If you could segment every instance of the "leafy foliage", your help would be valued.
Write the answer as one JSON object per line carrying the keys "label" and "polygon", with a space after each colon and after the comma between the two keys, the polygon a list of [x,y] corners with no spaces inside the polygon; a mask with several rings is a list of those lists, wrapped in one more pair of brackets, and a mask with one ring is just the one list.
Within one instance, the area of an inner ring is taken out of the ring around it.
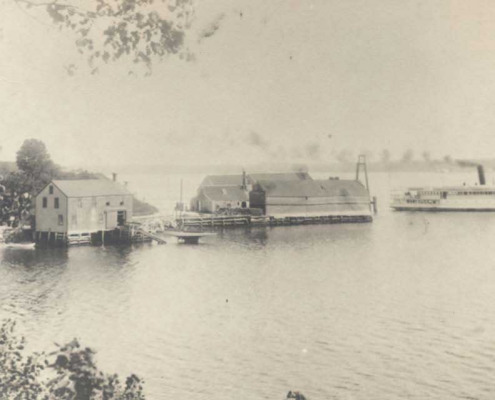
{"label": "leafy foliage", "polygon": [[34,194],[51,181],[59,172],[59,168],[53,162],[48,153],[45,145],[42,141],[35,139],[26,139],[17,153],[16,160],[19,172],[10,175],[10,184],[20,189],[19,191],[27,192]]}
{"label": "leafy foliage", "polygon": [[23,353],[25,345],[25,340],[23,337],[19,338],[13,334],[15,326],[13,321],[9,320],[0,327],[0,398],[5,399],[17,399],[28,400],[41,398],[45,391],[44,387],[38,380],[40,373],[44,368],[43,362],[40,362],[39,355],[31,355],[26,357]]}
{"label": "leafy foliage", "polygon": [[[19,207],[19,198],[22,202],[22,194],[28,193],[32,199],[41,189],[54,179],[72,180],[87,179],[107,179],[103,174],[93,173],[86,170],[65,171],[52,161],[44,143],[36,139],[27,139],[23,144],[17,154],[17,163],[18,171],[8,172],[0,187],[0,225],[2,222],[2,217],[9,216],[13,213],[21,220],[21,212],[24,208],[31,212],[33,204],[28,205],[22,204],[25,207]],[[158,209],[152,205],[140,200],[134,197],[133,206],[133,211],[134,215],[150,215],[158,212]]]}
{"label": "leafy foliage", "polygon": [[15,331],[15,322],[8,320],[0,328],[0,399],[33,400],[41,399],[46,400],[134,400],[144,400],[142,380],[135,375],[131,375],[122,382],[117,374],[107,374],[97,368],[94,358],[94,351],[89,348],[82,348],[76,339],[48,354],[44,353],[36,353],[25,356],[25,338],[16,336]]}
{"label": "leafy foliage", "polygon": [[[13,0],[27,8],[38,7],[43,7],[52,21],[62,29],[71,30],[76,34],[76,44],[78,51],[86,57],[92,73],[97,73],[100,66],[127,56],[136,64],[144,64],[150,72],[153,59],[161,59],[171,54],[178,55],[182,58],[189,58],[190,54],[185,48],[185,33],[190,26],[194,15],[193,0],[99,0],[84,3],[91,9],[84,9],[74,4],[65,3],[55,0],[44,2],[33,0]],[[70,75],[74,73],[75,66],[71,65],[67,69]]]}

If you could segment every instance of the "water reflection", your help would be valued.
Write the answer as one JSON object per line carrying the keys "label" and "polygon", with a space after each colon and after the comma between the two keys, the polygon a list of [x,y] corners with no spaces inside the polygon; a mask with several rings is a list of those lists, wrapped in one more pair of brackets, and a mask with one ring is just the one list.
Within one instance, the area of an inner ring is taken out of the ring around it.
{"label": "water reflection", "polygon": [[31,268],[35,266],[43,266],[52,267],[66,264],[68,259],[68,249],[64,248],[44,249],[20,249],[7,247],[1,252],[0,265],[3,266],[21,266],[27,268]]}
{"label": "water reflection", "polygon": [[[28,336],[31,332],[41,343],[58,326],[61,330],[68,320],[72,326],[80,326],[81,310],[86,309],[92,313],[97,312],[96,307],[110,306],[114,300],[124,303],[129,282],[132,282],[132,271],[137,262],[132,260],[133,255],[145,249],[147,245],[139,246],[81,247],[27,250],[11,248],[4,248],[0,255],[0,318],[15,317],[21,324],[22,328]],[[102,299],[101,293],[114,293],[105,303],[95,304],[95,299]],[[44,330],[46,335],[40,334]],[[62,340],[68,339],[62,336]]]}
{"label": "water reflection", "polygon": [[28,250],[7,248],[1,253],[0,270],[0,293],[1,315],[21,317],[26,316],[33,319],[41,318],[46,311],[52,307],[52,303],[54,291],[66,271],[68,257],[67,251],[62,249],[46,250]]}
{"label": "water reflection", "polygon": [[222,247],[227,243],[242,245],[252,248],[277,247],[285,244],[301,248],[323,243],[343,243],[348,241],[362,243],[371,240],[372,224],[333,224],[288,226],[266,227],[255,227],[244,229],[237,229],[220,231],[218,234]]}
{"label": "water reflection", "polygon": [[[107,369],[125,374],[136,373],[145,377],[149,398],[157,399],[198,397],[225,400],[233,398],[279,398],[290,388],[298,388],[310,398],[398,399],[406,397],[436,399],[471,397],[486,400],[495,389],[492,378],[495,359],[493,305],[495,301],[495,253],[490,251],[495,233],[495,214],[388,213],[384,194],[381,211],[372,224],[326,225],[241,229],[221,232],[215,237],[205,238],[200,246],[178,245],[172,240],[165,246],[93,247],[30,251],[0,248],[0,317],[16,316],[34,348],[43,349],[54,341],[65,342],[76,336],[98,351],[98,361]],[[372,186],[385,193],[389,184],[372,177]]]}

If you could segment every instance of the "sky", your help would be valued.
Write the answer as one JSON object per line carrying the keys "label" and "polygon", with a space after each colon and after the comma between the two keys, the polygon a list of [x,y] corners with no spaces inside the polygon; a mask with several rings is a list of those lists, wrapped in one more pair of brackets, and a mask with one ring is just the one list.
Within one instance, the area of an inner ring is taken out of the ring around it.
{"label": "sky", "polygon": [[[449,155],[455,158],[492,158],[495,154],[495,2],[488,0],[451,1],[391,0],[196,0],[196,16],[188,35],[188,42],[195,61],[185,61],[172,57],[155,64],[151,77],[128,75],[126,62],[109,64],[95,76],[81,69],[72,77],[65,71],[68,64],[85,65],[85,60],[78,55],[70,32],[59,30],[43,13],[19,8],[13,0],[2,0],[0,6],[0,160],[14,160],[16,152],[26,138],[42,139],[56,163],[68,166],[88,168],[95,165],[246,165],[271,162],[331,162],[344,153],[353,158],[362,151],[378,157],[387,148],[396,159],[411,148],[418,159],[425,150],[434,158]],[[213,21],[220,21],[218,30],[210,37],[199,40],[199,34]]]}

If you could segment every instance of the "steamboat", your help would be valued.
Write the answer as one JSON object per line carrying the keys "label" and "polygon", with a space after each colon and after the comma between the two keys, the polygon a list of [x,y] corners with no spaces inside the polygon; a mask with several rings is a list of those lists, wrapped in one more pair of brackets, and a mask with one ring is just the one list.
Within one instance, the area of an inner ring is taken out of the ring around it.
{"label": "steamboat", "polygon": [[478,171],[479,185],[471,186],[427,187],[411,187],[402,192],[392,194],[391,204],[391,208],[397,211],[495,211],[495,186],[486,186],[484,170],[482,165],[477,165]]}

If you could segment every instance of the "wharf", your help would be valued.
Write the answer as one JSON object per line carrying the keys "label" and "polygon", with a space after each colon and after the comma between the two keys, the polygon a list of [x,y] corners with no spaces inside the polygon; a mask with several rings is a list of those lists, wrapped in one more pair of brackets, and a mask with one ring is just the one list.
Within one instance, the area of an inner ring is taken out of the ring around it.
{"label": "wharf", "polygon": [[133,224],[129,224],[122,227],[111,230],[103,230],[92,232],[85,231],[64,233],[58,232],[36,232],[34,239],[37,246],[42,247],[53,247],[79,245],[106,245],[125,244],[149,242],[153,240],[160,242],[166,242],[163,238],[156,237],[151,233],[141,229],[139,225]]}
{"label": "wharf", "polygon": [[193,228],[204,228],[206,227],[215,228],[249,226],[263,226],[269,225],[269,217],[261,216],[237,215],[225,215],[205,214],[201,214],[197,216],[190,216],[178,218],[176,223],[184,229]]}
{"label": "wharf", "polygon": [[350,216],[345,215],[310,216],[284,217],[262,216],[245,216],[241,215],[233,216],[226,216],[211,214],[202,214],[202,215],[191,217],[190,216],[177,219],[177,223],[182,229],[225,228],[229,228],[247,226],[282,226],[310,224],[329,224],[352,223],[365,223],[372,222],[372,217],[367,215]]}

